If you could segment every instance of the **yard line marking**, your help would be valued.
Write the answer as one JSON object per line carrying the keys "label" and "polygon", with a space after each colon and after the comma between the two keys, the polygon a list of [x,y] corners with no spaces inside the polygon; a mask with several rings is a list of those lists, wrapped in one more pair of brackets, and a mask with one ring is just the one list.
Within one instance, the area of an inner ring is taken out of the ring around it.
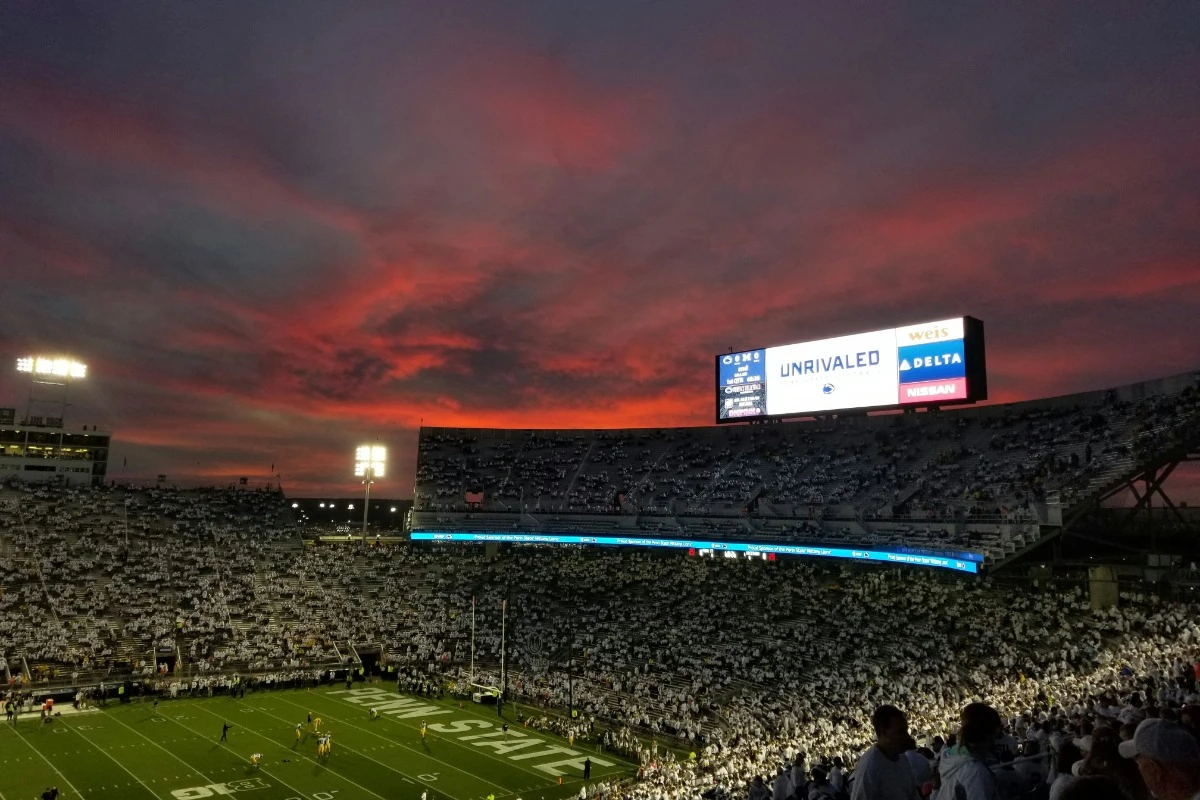
{"label": "yard line marking", "polygon": [[[382,800],[387,800],[387,799],[352,780],[336,770],[331,769],[327,766],[306,755],[293,750],[292,748],[275,741],[275,740],[251,728],[243,726],[244,730],[260,738],[265,739],[273,745],[285,750],[290,754],[297,755],[321,767],[325,768],[328,772],[368,793],[369,794]],[[199,708],[209,714],[220,719],[225,718],[199,705]],[[295,788],[283,783],[290,789],[297,791]],[[302,792],[297,792],[302,796],[306,795]]]}
{"label": "yard line marking", "polygon": [[148,737],[141,733],[131,726],[111,714],[107,718],[116,722],[150,743],[184,765],[186,767],[210,784],[218,782],[207,775]]}
{"label": "yard line marking", "polygon": [[[462,774],[489,785],[495,785],[494,779],[485,778],[460,768],[448,762],[443,761],[428,753],[396,740],[392,740],[344,720],[327,715],[329,719],[375,737],[404,748],[434,761]],[[304,707],[280,698],[276,698],[283,702],[303,710]],[[263,713],[272,716],[269,712],[263,711]],[[274,718],[283,720],[279,717]]]}
{"label": "yard line marking", "polygon": [[102,748],[95,744],[81,733],[77,731],[64,721],[62,725],[84,741],[90,746],[101,753],[110,760],[117,765],[146,789],[153,797],[158,798],[158,794],[114,757]]}
{"label": "yard line marking", "polygon": [[[356,750],[344,744],[339,744],[339,747],[348,751],[359,755],[385,767],[385,768],[402,776],[406,781],[411,782],[412,778],[417,777],[408,774],[396,769],[385,763],[366,755],[363,750]],[[454,769],[477,780],[484,782],[486,784],[491,784],[492,781],[454,767],[427,754],[421,754],[444,765],[449,766]],[[264,714],[285,723],[290,724],[289,720],[277,716],[267,711],[258,705],[258,710]],[[347,722],[345,726],[361,730],[367,733],[371,733],[352,724]],[[328,715],[329,720],[341,723],[343,721]],[[371,735],[379,736],[373,733]],[[419,753],[421,751],[414,751]]]}
{"label": "yard line marking", "polygon": [[86,796],[76,788],[57,767],[36,748],[23,737],[17,730],[15,725],[13,725],[13,730],[17,737],[23,741],[28,746],[60,776],[66,785],[72,789],[81,799]]}

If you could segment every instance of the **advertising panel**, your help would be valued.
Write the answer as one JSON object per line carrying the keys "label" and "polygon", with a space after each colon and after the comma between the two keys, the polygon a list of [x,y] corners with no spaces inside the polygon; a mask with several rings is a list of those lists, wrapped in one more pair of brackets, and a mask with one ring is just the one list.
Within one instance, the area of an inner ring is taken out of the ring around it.
{"label": "advertising panel", "polygon": [[767,415],[787,414],[798,408],[815,411],[884,405],[896,402],[895,378],[897,370],[894,331],[888,330],[771,348],[766,351],[768,383],[767,388]]}
{"label": "advertising panel", "polygon": [[986,373],[984,359],[982,322],[967,316],[845,336],[726,354],[717,357],[716,418],[718,423],[863,409],[882,409],[986,400]]}

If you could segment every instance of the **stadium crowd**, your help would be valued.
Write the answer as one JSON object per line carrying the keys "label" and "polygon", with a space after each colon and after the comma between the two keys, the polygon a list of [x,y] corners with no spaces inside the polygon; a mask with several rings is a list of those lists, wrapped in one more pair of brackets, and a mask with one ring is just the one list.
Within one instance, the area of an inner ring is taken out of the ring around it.
{"label": "stadium crowd", "polygon": [[[638,798],[685,798],[716,790],[737,794],[759,777],[765,786],[824,775],[835,788],[876,738],[869,720],[879,705],[903,708],[915,742],[932,745],[954,733],[961,709],[972,701],[988,703],[1006,720],[1004,746],[1023,757],[1037,740],[1044,757],[1026,778],[1051,784],[1052,755],[1112,719],[1125,726],[1147,715],[1186,717],[1182,708],[1197,701],[1193,663],[1200,659],[1200,605],[1126,593],[1118,606],[1094,612],[1080,585],[1007,587],[986,579],[963,580],[923,570],[831,566],[812,562],[672,557],[635,551],[517,548],[490,559],[476,548],[357,544],[301,545],[277,495],[230,492],[205,493],[90,491],[25,488],[9,489],[0,537],[7,590],[0,614],[6,656],[83,670],[111,662],[124,637],[139,637],[149,671],[153,650],[177,646],[185,675],[158,675],[159,687],[179,694],[228,689],[229,670],[267,669],[281,682],[300,679],[320,661],[344,665],[350,644],[379,643],[387,661],[420,678],[498,683],[502,598],[506,598],[508,684],[518,701],[545,709],[531,723],[640,756],[643,780],[624,792]],[[469,676],[472,597],[475,606],[475,676]],[[555,715],[571,703],[579,717]],[[126,498],[131,539],[124,540]]]}

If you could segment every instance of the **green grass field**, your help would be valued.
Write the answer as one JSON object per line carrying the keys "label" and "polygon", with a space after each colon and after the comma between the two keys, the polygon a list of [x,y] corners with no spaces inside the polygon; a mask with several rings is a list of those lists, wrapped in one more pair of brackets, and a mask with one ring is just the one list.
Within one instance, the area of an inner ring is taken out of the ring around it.
{"label": "green grass field", "polygon": [[[506,736],[495,713],[481,706],[402,695],[384,683],[345,691],[339,687],[251,693],[241,700],[227,698],[163,700],[155,711],[148,699],[79,714],[65,714],[44,725],[34,717],[0,729],[0,800],[31,800],[55,784],[62,798],[196,800],[233,794],[248,800],[349,800],[354,799],[417,800],[425,790],[431,800],[481,800],[492,793],[498,799],[549,800],[577,795],[582,782],[582,759],[592,758],[591,781],[633,774],[632,763],[513,723]],[[332,734],[331,754],[318,759],[315,737],[307,727],[297,743],[294,728],[311,714],[322,719],[321,731]],[[226,744],[218,741],[225,721],[232,725]],[[260,767],[250,766],[251,753],[262,753]],[[422,719],[430,726],[424,741],[419,732]],[[380,717],[371,721],[367,709],[374,706]]]}

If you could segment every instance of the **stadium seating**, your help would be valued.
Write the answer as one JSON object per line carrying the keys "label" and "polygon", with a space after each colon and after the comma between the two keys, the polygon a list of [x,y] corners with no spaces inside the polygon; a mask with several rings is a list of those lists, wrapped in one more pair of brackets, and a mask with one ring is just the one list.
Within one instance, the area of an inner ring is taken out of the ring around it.
{"label": "stadium seating", "polygon": [[1137,472],[1146,460],[1181,444],[1200,442],[1200,372],[1174,378],[1039,401],[919,414],[898,414],[770,425],[663,429],[560,431],[424,428],[420,436],[413,520],[415,530],[570,532],[693,535],[704,538],[973,549],[995,563],[1036,542],[1045,524],[1094,499],[1102,489]]}

